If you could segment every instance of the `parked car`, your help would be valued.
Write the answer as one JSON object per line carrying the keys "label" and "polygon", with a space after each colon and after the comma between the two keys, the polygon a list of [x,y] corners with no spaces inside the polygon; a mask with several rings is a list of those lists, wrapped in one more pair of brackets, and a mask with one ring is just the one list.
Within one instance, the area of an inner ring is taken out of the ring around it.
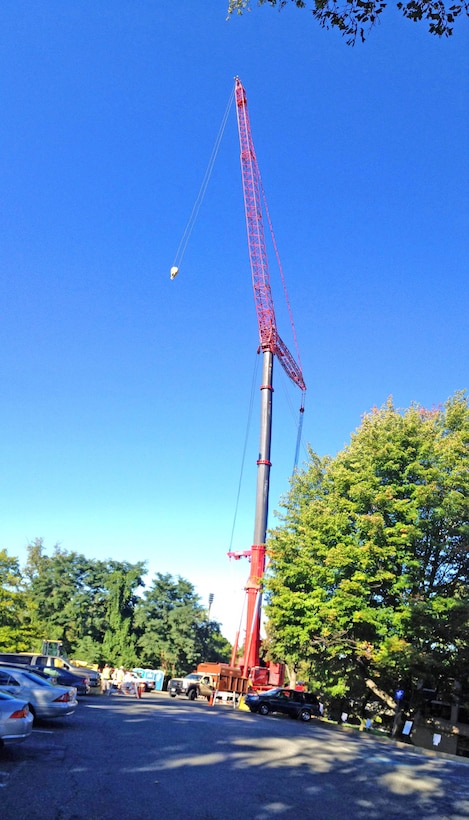
{"label": "parked car", "polygon": [[55,668],[63,669],[81,677],[85,677],[88,679],[90,687],[95,688],[100,687],[101,680],[99,671],[96,670],[89,667],[75,666],[59,658],[59,663],[55,664]]}
{"label": "parked car", "polygon": [[38,666],[33,666],[28,669],[55,684],[69,687],[71,686],[75,687],[78,695],[85,695],[89,694],[91,690],[89,678],[85,676],[80,676],[60,667]]}
{"label": "parked car", "polygon": [[0,689],[26,701],[34,718],[46,718],[63,717],[74,713],[77,707],[76,688],[55,685],[39,675],[28,670],[6,665],[0,665]]}
{"label": "parked car", "polygon": [[249,707],[250,711],[264,715],[274,712],[285,714],[303,721],[308,721],[314,716],[319,716],[321,712],[320,702],[314,694],[302,691],[278,687],[261,693],[250,693],[245,696],[245,704]]}
{"label": "parked car", "polygon": [[89,683],[91,687],[99,687],[100,683],[100,676],[98,671],[92,668],[84,666],[75,666],[70,663],[64,658],[57,656],[23,652],[17,653],[0,653],[0,665],[7,663],[21,664],[27,666],[43,666],[59,668],[89,679]]}
{"label": "parked car", "polygon": [[32,733],[33,717],[26,700],[17,698],[5,691],[0,690],[0,746],[8,744],[22,742]]}

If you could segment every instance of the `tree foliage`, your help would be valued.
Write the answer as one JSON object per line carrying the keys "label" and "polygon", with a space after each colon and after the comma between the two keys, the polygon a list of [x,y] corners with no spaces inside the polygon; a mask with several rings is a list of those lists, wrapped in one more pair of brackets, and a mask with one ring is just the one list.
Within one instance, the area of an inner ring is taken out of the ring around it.
{"label": "tree foliage", "polygon": [[122,665],[128,668],[134,667],[138,661],[134,628],[134,615],[137,599],[136,590],[143,585],[142,577],[145,567],[144,562],[139,562],[133,565],[126,562],[120,563],[112,561],[109,566],[109,572],[106,583],[108,592],[106,604],[108,625],[103,639],[103,656],[114,665]]}
{"label": "tree foliage", "polygon": [[[309,4],[304,0],[258,0],[258,5],[268,4],[279,9],[284,8],[288,3],[292,3],[299,9],[309,9],[322,28],[339,30],[346,39],[347,45],[354,45],[359,38],[363,43],[371,29],[377,24],[388,3],[383,0],[312,0]],[[442,0],[399,0],[395,5],[406,18],[415,22],[427,21],[429,34],[449,37],[453,34],[454,24],[457,18],[464,14],[469,15],[469,0],[459,0],[459,2],[446,2]],[[229,0],[228,9],[228,17],[234,13],[241,14],[252,6],[250,0]]]}
{"label": "tree foliage", "polygon": [[107,605],[108,591],[106,586],[109,570],[105,563],[88,559],[80,553],[63,550],[59,545],[55,546],[51,555],[47,555],[42,540],[38,539],[28,546],[28,560],[24,572],[28,587],[28,597],[38,639],[62,640],[66,652],[72,651],[77,643],[86,636],[90,639],[98,641],[107,625]]}
{"label": "tree foliage", "polygon": [[320,458],[311,451],[308,465],[296,477],[284,502],[281,524],[269,537],[270,570],[267,585],[270,654],[279,660],[285,659],[293,670],[309,667],[310,680],[332,696],[345,694],[365,697],[367,690],[379,690],[391,697],[396,686],[405,681],[409,692],[425,681],[440,687],[450,679],[467,677],[469,652],[469,410],[466,395],[458,393],[442,409],[427,411],[415,405],[401,414],[390,402],[366,415],[350,444],[334,458]]}
{"label": "tree foliage", "polygon": [[145,591],[136,611],[136,624],[141,632],[138,645],[140,659],[143,664],[155,668],[161,668],[167,673],[173,675],[185,673],[193,669],[201,661],[213,661],[226,660],[229,656],[230,648],[229,643],[221,636],[219,624],[208,620],[206,611],[202,606],[192,584],[181,577],[174,579],[168,574],[157,573],[150,588]]}
{"label": "tree foliage", "polygon": [[37,538],[28,548],[28,560],[24,571],[27,584],[27,595],[31,617],[38,640],[49,639],[62,641],[65,652],[95,662],[106,660],[114,664],[133,665],[136,660],[133,627],[133,615],[137,598],[135,592],[142,584],[142,576],[146,570],[144,562],[131,563],[89,559],[77,552],[69,552],[56,545],[51,555],[46,554],[42,540]]}
{"label": "tree foliage", "polygon": [[41,538],[29,544],[27,562],[22,572],[17,559],[0,550],[0,651],[41,650],[42,640],[60,640],[68,656],[99,664],[107,662],[114,666],[162,668],[172,675],[190,671],[201,661],[228,661],[232,647],[221,633],[219,624],[210,620],[192,584],[187,580],[157,573],[149,587],[140,594],[146,569],[145,561],[134,563],[88,559],[82,553],[66,551],[57,544],[48,555]]}
{"label": "tree foliage", "polygon": [[0,550],[0,651],[5,651],[11,648],[16,651],[27,650],[34,635],[27,613],[25,605],[25,589],[22,579],[18,558],[9,557],[6,550]]}

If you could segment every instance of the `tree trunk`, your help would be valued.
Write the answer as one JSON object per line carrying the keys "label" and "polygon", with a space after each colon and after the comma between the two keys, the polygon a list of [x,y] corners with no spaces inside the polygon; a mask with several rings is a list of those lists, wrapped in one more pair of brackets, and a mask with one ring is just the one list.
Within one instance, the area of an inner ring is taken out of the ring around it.
{"label": "tree trunk", "polygon": [[294,689],[295,689],[297,681],[297,674],[296,669],[292,668],[290,668],[287,664],[286,666],[286,670],[289,682],[289,688]]}
{"label": "tree trunk", "polygon": [[368,688],[379,698],[386,703],[389,708],[396,709],[396,704],[395,700],[377,686],[377,684],[371,679],[367,678],[365,682]]}

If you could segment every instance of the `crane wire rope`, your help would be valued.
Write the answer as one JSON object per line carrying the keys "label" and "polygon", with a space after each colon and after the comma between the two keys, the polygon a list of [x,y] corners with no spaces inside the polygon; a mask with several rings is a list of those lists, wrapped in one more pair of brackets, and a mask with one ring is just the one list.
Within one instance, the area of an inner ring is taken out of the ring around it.
{"label": "crane wire rope", "polygon": [[256,351],[256,357],[253,370],[249,403],[248,415],[246,425],[245,436],[240,471],[233,523],[231,533],[229,551],[231,552],[232,550],[234,535],[237,519],[241,489],[244,472],[245,461],[253,410],[254,400],[258,374],[258,366],[259,358]]}
{"label": "crane wire rope", "polygon": [[[295,422],[297,432],[294,461],[292,473],[292,479],[297,471],[297,469],[300,449],[302,445],[305,450],[307,449],[302,441],[302,435],[304,415],[305,397],[306,391],[302,390],[301,404],[299,411],[299,419]],[[280,370],[281,378],[281,382],[285,399],[289,409],[292,419],[296,420],[296,411],[294,410],[291,398],[288,388],[290,381],[284,372],[285,371]]]}
{"label": "crane wire rope", "polygon": [[216,139],[200,188],[189,218],[178,246],[169,278],[174,279],[178,272],[181,264],[204,198],[213,170],[225,129],[231,107],[234,97],[234,89],[232,89],[230,95]]}
{"label": "crane wire rope", "polygon": [[302,403],[299,413],[299,417],[297,433],[297,439],[295,451],[294,466],[293,465],[292,478],[293,478],[297,472],[298,464],[299,453],[302,442],[302,435],[304,415],[304,392],[303,390]]}

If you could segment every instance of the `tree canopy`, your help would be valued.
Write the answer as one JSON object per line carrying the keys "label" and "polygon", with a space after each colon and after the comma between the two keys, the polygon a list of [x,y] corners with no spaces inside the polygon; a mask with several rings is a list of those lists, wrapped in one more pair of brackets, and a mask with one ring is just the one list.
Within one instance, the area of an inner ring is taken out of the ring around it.
{"label": "tree canopy", "polygon": [[230,655],[230,643],[221,636],[219,625],[215,622],[208,620],[206,611],[190,582],[182,578],[173,579],[170,575],[157,573],[150,588],[145,591],[136,612],[136,624],[141,633],[138,643],[139,656],[142,663],[151,667],[161,668],[172,675],[184,673],[192,669],[201,661],[226,661]]}
{"label": "tree canopy", "polygon": [[28,649],[34,634],[25,606],[25,589],[18,560],[9,556],[5,550],[0,550],[0,651],[5,651],[13,647],[18,648],[19,651]]}
{"label": "tree canopy", "polygon": [[[345,38],[348,45],[354,45],[359,38],[363,43],[371,29],[376,25],[388,4],[382,0],[312,0],[308,3],[304,0],[257,0],[257,6],[266,4],[281,9],[291,2],[299,9],[309,9],[321,27],[328,29],[338,29]],[[427,21],[429,33],[438,36],[452,36],[455,20],[463,14],[469,15],[469,0],[461,0],[454,2],[439,0],[398,0],[396,6],[406,18],[415,22]],[[235,13],[240,14],[251,9],[251,0],[229,0],[228,9],[228,17]]]}
{"label": "tree canopy", "polygon": [[378,692],[389,701],[397,685],[405,684],[407,693],[416,693],[424,682],[440,690],[450,680],[468,677],[469,643],[469,409],[466,395],[459,392],[441,409],[426,410],[416,405],[402,413],[395,409],[391,400],[383,407],[367,414],[347,447],[334,458],[321,458],[311,451],[308,463],[293,481],[289,494],[282,500],[281,525],[271,532],[268,544],[270,566],[266,585],[270,654],[274,659],[286,661],[293,672],[306,670],[311,682],[332,697],[347,694],[366,699],[367,691]]}
{"label": "tree canopy", "polygon": [[27,565],[21,570],[18,559],[8,556],[6,550],[0,551],[0,651],[40,651],[43,640],[60,640],[67,655],[94,663],[159,668],[172,675],[190,672],[201,661],[229,661],[231,646],[221,633],[219,623],[210,620],[192,584],[187,580],[157,573],[149,587],[145,587],[143,578],[146,572],[145,561],[135,563],[89,559],[81,553],[66,551],[57,544],[48,555],[41,538],[29,544]]}

